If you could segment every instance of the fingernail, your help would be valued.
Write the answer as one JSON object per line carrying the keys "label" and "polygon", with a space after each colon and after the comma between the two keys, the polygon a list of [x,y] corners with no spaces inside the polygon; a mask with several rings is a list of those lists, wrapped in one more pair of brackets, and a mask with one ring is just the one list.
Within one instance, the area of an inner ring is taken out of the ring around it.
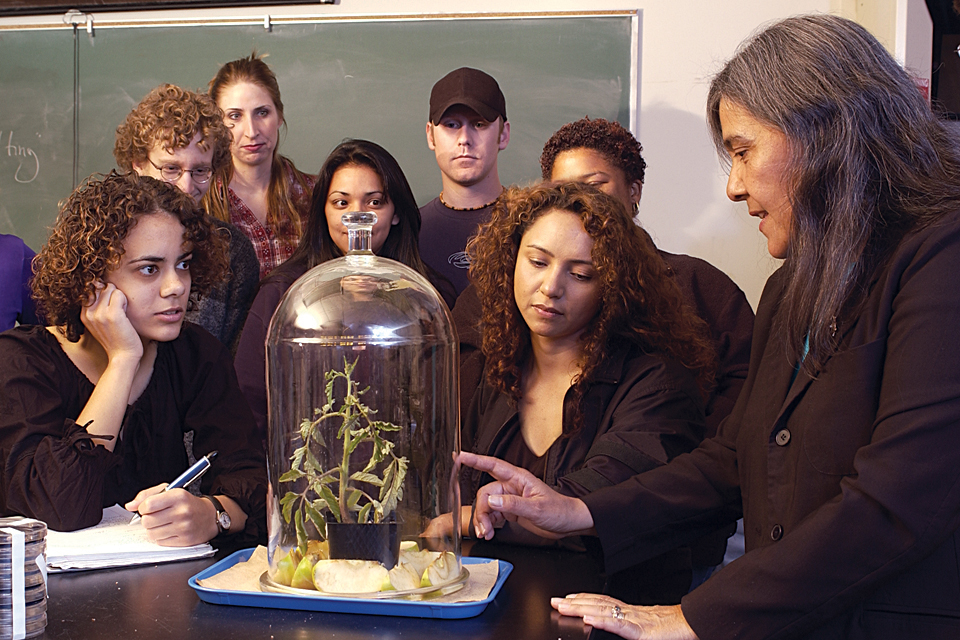
{"label": "fingernail", "polygon": [[550,600],[551,606],[556,607],[562,602],[561,598],[552,597]]}
{"label": "fingernail", "polygon": [[503,501],[501,496],[492,495],[488,497],[488,503],[494,507],[499,508],[503,506]]}

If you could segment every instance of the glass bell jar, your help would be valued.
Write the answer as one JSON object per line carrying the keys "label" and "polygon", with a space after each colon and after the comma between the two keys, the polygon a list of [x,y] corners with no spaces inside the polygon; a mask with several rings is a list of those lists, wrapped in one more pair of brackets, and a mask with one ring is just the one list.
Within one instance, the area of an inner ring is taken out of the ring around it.
{"label": "glass bell jar", "polygon": [[266,344],[268,412],[268,498],[269,568],[261,579],[262,589],[309,594],[387,598],[455,591],[469,576],[461,564],[460,509],[457,456],[459,452],[458,341],[448,307],[425,277],[399,262],[376,256],[369,248],[376,213],[354,212],[342,216],[350,240],[348,255],[324,263],[306,272],[286,291],[269,325]]}

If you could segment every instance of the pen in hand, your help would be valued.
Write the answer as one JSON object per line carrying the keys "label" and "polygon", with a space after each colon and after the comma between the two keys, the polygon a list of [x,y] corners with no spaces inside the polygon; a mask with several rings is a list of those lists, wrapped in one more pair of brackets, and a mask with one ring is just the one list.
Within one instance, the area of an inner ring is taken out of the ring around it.
{"label": "pen in hand", "polygon": [[[165,487],[161,492],[162,493],[172,489],[186,488],[191,484],[198,479],[210,468],[212,461],[217,456],[217,451],[215,450],[201,458],[184,472]],[[129,524],[134,524],[140,521],[140,514],[136,513],[131,520]]]}

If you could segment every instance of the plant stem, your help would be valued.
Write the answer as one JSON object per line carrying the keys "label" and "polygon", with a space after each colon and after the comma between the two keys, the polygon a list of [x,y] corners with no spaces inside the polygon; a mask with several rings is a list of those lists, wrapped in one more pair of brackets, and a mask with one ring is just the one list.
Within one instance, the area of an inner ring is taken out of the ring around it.
{"label": "plant stem", "polygon": [[[340,469],[340,480],[338,490],[338,502],[340,507],[341,517],[343,522],[353,522],[353,518],[348,508],[346,508],[347,502],[346,498],[348,486],[350,453],[352,449],[352,438],[348,429],[344,431],[342,459]],[[346,424],[352,417],[352,408],[346,401],[344,404],[344,423]],[[346,376],[347,388],[345,399],[350,397],[353,390],[350,388],[355,385],[350,376]]]}

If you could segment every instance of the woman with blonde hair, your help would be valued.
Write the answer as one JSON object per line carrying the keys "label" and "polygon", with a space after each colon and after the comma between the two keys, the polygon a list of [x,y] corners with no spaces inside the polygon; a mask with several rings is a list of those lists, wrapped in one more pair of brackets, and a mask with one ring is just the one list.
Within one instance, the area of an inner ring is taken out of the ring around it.
{"label": "woman with blonde hair", "polygon": [[223,113],[224,121],[232,134],[232,161],[216,176],[204,202],[211,214],[240,228],[251,241],[257,253],[261,279],[292,255],[299,242],[309,210],[314,177],[299,171],[289,159],[279,154],[280,130],[285,125],[284,110],[276,75],[255,52],[250,56],[224,64],[210,83],[209,93]]}

